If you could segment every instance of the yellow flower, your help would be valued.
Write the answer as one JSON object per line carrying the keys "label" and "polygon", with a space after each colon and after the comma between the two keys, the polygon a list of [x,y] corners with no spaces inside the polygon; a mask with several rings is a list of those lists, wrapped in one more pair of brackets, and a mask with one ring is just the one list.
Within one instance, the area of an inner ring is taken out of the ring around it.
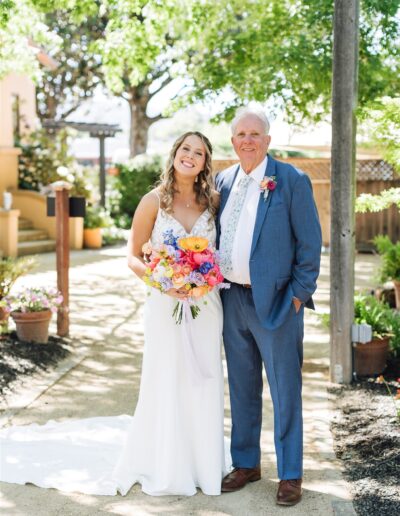
{"label": "yellow flower", "polygon": [[189,237],[185,238],[179,239],[178,243],[181,248],[187,251],[200,252],[204,251],[208,246],[208,239],[200,237]]}

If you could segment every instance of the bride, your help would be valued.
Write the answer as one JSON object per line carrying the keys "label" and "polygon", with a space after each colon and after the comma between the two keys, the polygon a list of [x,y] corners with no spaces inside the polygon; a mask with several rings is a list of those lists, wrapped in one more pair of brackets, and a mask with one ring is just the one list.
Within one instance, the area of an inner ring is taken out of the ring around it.
{"label": "bride", "polygon": [[[194,495],[199,487],[206,495],[218,495],[221,491],[221,480],[230,466],[230,457],[225,456],[223,430],[223,378],[221,356],[222,310],[219,294],[214,290],[206,296],[206,304],[200,303],[200,313],[191,326],[191,346],[187,341],[184,325],[177,325],[172,315],[176,302],[185,298],[185,291],[171,289],[163,294],[152,288],[146,301],[144,320],[145,338],[140,393],[134,416],[101,417],[59,422],[50,421],[46,424],[11,427],[1,431],[1,449],[0,480],[19,484],[32,483],[40,487],[102,495],[126,494],[135,483],[140,483],[144,492],[150,495]],[[199,132],[187,132],[174,143],[159,186],[144,196],[135,212],[128,247],[128,265],[139,278],[143,278],[146,268],[141,247],[149,241],[155,247],[164,241],[163,233],[170,230],[177,237],[197,236],[206,237],[213,246],[216,240],[215,217],[219,195],[214,192],[211,165],[212,148],[208,139]]]}

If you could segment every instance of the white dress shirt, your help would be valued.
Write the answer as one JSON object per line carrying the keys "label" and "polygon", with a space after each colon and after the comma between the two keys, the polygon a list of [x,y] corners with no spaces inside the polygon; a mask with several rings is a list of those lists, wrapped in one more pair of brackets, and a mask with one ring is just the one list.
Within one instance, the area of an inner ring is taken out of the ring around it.
{"label": "white dress shirt", "polygon": [[[265,175],[267,164],[267,156],[249,175],[252,179],[248,187],[245,200],[239,218],[232,249],[232,270],[229,274],[226,279],[232,282],[243,284],[251,284],[249,262],[253,235],[258,205],[261,193],[260,184]],[[232,200],[239,181],[245,174],[244,170],[240,167],[230,194],[221,216],[221,238],[230,216],[232,209]]]}

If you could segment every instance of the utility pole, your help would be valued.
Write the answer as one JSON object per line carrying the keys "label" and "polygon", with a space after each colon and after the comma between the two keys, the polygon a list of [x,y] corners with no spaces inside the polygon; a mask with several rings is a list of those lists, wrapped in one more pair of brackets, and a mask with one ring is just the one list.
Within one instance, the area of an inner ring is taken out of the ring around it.
{"label": "utility pole", "polygon": [[352,379],[351,327],[354,316],[354,265],[355,243],[355,184],[356,124],[355,110],[357,105],[358,69],[359,0],[335,0],[334,9],[333,77],[332,82],[332,129],[331,172],[331,205],[330,302],[331,369],[330,374],[331,381],[338,383],[350,383]]}

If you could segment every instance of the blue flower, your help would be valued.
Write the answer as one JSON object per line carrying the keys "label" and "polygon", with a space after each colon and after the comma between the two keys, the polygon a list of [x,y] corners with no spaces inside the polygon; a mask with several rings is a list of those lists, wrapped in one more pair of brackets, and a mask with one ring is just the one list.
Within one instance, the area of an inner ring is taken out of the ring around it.
{"label": "blue flower", "polygon": [[209,262],[204,262],[198,269],[201,274],[206,274],[213,268],[213,264],[212,264]]}
{"label": "blue flower", "polygon": [[178,249],[177,241],[177,237],[175,235],[174,237],[173,231],[174,230],[170,229],[163,232],[164,244],[172,246],[176,249]]}

